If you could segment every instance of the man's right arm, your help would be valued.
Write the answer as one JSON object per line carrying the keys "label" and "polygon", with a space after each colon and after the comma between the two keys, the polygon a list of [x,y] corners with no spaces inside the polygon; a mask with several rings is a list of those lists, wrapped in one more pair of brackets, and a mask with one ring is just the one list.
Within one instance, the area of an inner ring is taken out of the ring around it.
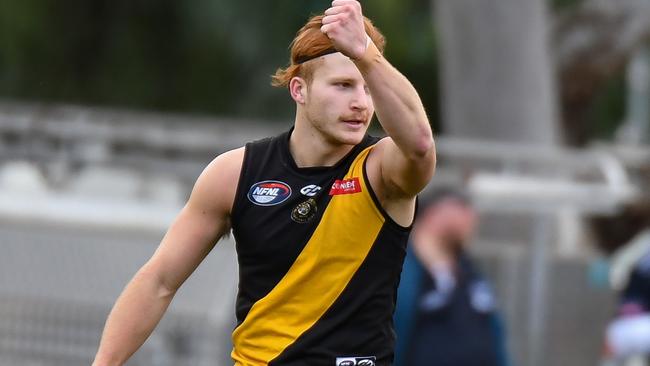
{"label": "man's right arm", "polygon": [[223,154],[212,161],[198,179],[187,203],[168,230],[158,248],[148,262],[141,267],[119,297],[109,315],[103,333],[99,348],[92,366],[122,365],[147,339],[162,317],[177,290],[198,266],[217,242],[230,228],[230,213],[234,200],[245,148],[240,148]]}

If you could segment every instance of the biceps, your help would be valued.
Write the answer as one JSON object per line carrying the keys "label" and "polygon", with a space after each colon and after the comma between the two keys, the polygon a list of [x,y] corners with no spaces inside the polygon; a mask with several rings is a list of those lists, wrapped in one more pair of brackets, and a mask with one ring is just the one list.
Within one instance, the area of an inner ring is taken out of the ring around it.
{"label": "biceps", "polygon": [[435,167],[435,152],[432,150],[430,154],[415,159],[411,158],[407,158],[395,144],[393,143],[387,145],[383,152],[381,167],[382,177],[386,185],[389,189],[397,194],[407,196],[414,196],[420,192],[429,182],[433,175]]}
{"label": "biceps", "polygon": [[192,210],[186,206],[181,212],[170,227],[158,248],[148,264],[160,274],[160,278],[164,286],[175,291],[191,274],[208,254],[222,235],[228,230],[227,220],[223,218],[216,218],[204,212]]}

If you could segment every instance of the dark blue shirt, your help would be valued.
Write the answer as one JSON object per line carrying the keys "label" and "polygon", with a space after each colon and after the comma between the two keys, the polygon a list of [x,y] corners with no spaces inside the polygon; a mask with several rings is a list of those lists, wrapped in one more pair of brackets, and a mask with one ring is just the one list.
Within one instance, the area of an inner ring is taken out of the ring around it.
{"label": "dark blue shirt", "polygon": [[398,345],[396,351],[396,366],[408,365],[463,366],[502,366],[506,364],[503,335],[495,308],[494,296],[486,280],[478,271],[476,267],[466,255],[460,255],[456,266],[455,285],[451,290],[445,291],[431,274],[423,269],[411,251],[408,252],[398,296],[398,303],[395,317],[398,334]]}

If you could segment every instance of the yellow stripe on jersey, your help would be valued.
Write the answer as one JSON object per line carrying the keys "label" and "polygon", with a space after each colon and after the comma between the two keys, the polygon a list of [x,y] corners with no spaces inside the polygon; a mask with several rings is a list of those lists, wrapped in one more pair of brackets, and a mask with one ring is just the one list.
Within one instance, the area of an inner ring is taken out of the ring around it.
{"label": "yellow stripe on jersey", "polygon": [[363,166],[372,146],[359,153],[344,179],[358,178],[361,185],[361,193],[333,195],[314,233],[284,277],[266,296],[255,303],[242,323],[233,331],[233,341],[234,347],[231,355],[237,366],[265,365],[278,356],[302,334],[313,326],[333,304],[346,287],[367,256],[384,223],[385,219],[373,201],[363,175]]}

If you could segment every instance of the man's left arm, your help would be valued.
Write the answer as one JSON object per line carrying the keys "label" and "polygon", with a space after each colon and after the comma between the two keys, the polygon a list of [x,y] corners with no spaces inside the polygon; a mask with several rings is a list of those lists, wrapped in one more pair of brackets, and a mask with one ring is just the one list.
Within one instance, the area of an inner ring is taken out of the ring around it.
{"label": "man's left arm", "polygon": [[370,91],[378,119],[389,137],[381,143],[381,175],[388,188],[408,196],[413,196],[422,190],[432,177],[436,161],[435,146],[430,125],[420,98],[412,84],[395,68],[388,62],[371,42],[362,57],[354,61],[363,76]]}
{"label": "man's left arm", "polygon": [[436,160],[434,143],[430,125],[420,98],[412,84],[395,68],[388,62],[366,34],[360,2],[353,0],[334,0],[331,7],[326,10],[321,30],[331,39],[336,49],[352,59],[361,73],[372,97],[378,119],[389,137],[378,144],[380,159],[379,163],[382,181],[391,194],[403,197],[413,197],[426,186],[433,174]]}

